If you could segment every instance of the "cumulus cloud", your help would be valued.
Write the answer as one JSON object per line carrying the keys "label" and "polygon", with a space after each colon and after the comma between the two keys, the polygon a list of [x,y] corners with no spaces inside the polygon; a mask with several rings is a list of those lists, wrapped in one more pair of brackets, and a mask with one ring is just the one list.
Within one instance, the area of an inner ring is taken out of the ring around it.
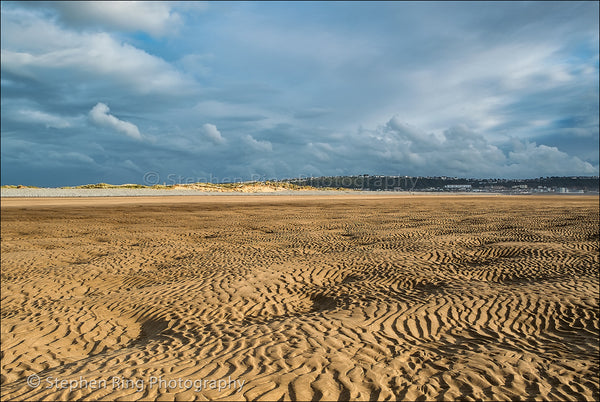
{"label": "cumulus cloud", "polygon": [[513,139],[494,145],[482,134],[464,125],[456,125],[445,130],[439,135],[432,134],[403,122],[398,117],[394,117],[373,131],[366,131],[355,136],[350,150],[347,145],[343,151],[365,161],[373,155],[388,166],[398,166],[399,170],[410,174],[427,175],[456,175],[468,177],[532,177],[542,175],[597,175],[600,168],[556,148],[531,142]]}
{"label": "cumulus cloud", "polygon": [[210,139],[209,140],[215,144],[222,144],[226,141],[225,140],[215,125],[207,123],[202,126],[202,131],[206,138]]}
{"label": "cumulus cloud", "polygon": [[121,120],[109,113],[110,109],[105,103],[97,103],[91,110],[89,113],[89,117],[92,123],[98,126],[110,128],[116,131],[138,140],[142,140],[142,137],[137,126],[129,122]]}
{"label": "cumulus cloud", "polygon": [[250,135],[244,135],[243,139],[247,146],[257,151],[267,152],[271,152],[272,150],[272,145],[270,141],[257,140]]}
{"label": "cumulus cloud", "polygon": [[194,80],[174,67],[163,59],[122,41],[105,32],[77,32],[63,28],[33,12],[19,9],[3,9],[1,69],[19,77],[25,77],[42,82],[68,82],[71,88],[84,83],[93,82],[95,86],[118,86],[121,90],[128,89],[140,94],[155,94],[179,96],[190,93],[194,87]]}
{"label": "cumulus cloud", "polygon": [[575,174],[590,175],[598,175],[598,166],[593,166],[591,163],[584,161],[577,157],[571,156],[555,147],[546,146],[542,144],[538,145],[534,142],[528,142],[522,143],[517,141],[513,150],[508,152],[507,164],[503,167],[506,172],[512,175],[519,174],[523,174],[523,172],[547,172],[546,175],[560,175],[567,169]]}

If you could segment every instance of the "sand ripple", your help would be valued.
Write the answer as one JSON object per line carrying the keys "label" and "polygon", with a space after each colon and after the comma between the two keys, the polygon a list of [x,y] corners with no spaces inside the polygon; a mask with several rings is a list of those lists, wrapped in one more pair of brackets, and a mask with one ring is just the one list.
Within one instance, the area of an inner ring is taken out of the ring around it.
{"label": "sand ripple", "polygon": [[[282,197],[231,203],[227,200],[198,203],[98,206],[4,207],[2,211],[2,363],[1,367],[2,399],[167,400],[285,400],[488,399],[598,400],[599,396],[598,198],[581,197],[411,197],[383,198],[359,196],[324,200]],[[242,390],[190,389],[62,389],[27,386],[26,377],[32,374],[63,379],[148,379],[151,375],[171,379],[233,378],[246,380]]]}

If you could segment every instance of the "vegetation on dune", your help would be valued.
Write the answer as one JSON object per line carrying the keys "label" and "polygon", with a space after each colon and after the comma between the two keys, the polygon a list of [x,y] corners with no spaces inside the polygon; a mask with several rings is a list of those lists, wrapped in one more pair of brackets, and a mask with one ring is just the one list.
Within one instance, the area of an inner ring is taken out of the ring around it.
{"label": "vegetation on dune", "polygon": [[343,190],[339,188],[318,188],[307,185],[299,185],[292,183],[286,182],[266,181],[262,182],[258,181],[254,181],[250,182],[220,183],[197,183],[179,184],[174,187],[185,188],[198,190],[217,191],[251,192],[259,192],[263,190],[272,191],[299,191],[314,190],[318,191],[327,190]]}
{"label": "vegetation on dune", "polygon": [[128,184],[116,185],[105,183],[97,183],[95,184],[89,184],[77,186],[70,186],[60,187],[63,189],[108,189],[115,188],[119,189],[126,188],[131,188],[135,189],[144,188],[149,188],[151,187],[139,184]]}
{"label": "vegetation on dune", "polygon": [[31,188],[35,189],[40,188],[36,186],[18,185],[2,185],[0,188],[5,189],[12,189]]}
{"label": "vegetation on dune", "polygon": [[[122,184],[118,185],[106,183],[102,183],[88,184],[76,186],[68,186],[58,187],[61,189],[168,189],[185,188],[194,190],[217,191],[226,192],[230,191],[237,192],[251,192],[254,190],[259,193],[261,190],[274,191],[282,191],[287,190],[292,191],[321,190],[347,190],[347,189],[332,187],[322,187],[318,188],[308,185],[302,185],[286,182],[264,181],[265,182],[256,181],[251,182],[215,183],[192,183],[168,185],[158,184],[150,186],[139,184]],[[4,185],[0,188],[6,189],[29,188],[40,188],[35,186],[13,185]]]}

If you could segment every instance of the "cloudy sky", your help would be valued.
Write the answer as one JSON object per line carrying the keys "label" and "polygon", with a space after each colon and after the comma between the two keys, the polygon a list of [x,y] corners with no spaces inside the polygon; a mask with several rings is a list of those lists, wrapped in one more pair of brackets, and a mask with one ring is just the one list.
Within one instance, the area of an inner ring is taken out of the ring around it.
{"label": "cloudy sky", "polygon": [[144,2],[1,2],[1,183],[52,186],[102,182],[152,184],[197,181],[222,181],[309,176],[365,174],[520,178],[559,175],[599,175],[599,2],[414,2],[256,3]]}

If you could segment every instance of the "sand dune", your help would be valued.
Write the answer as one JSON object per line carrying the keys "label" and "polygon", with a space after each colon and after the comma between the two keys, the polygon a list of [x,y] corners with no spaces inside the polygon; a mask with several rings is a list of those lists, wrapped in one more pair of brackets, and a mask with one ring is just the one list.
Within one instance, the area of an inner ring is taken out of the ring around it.
{"label": "sand dune", "polygon": [[[599,218],[598,197],[447,197],[361,196],[268,197],[173,199],[68,200],[2,201],[1,372],[2,400],[149,400],[353,400],[478,399],[595,400],[599,399]],[[229,381],[226,389],[210,388],[216,380]],[[26,380],[36,374],[41,384],[31,387]],[[71,389],[53,381],[72,380]]]}

